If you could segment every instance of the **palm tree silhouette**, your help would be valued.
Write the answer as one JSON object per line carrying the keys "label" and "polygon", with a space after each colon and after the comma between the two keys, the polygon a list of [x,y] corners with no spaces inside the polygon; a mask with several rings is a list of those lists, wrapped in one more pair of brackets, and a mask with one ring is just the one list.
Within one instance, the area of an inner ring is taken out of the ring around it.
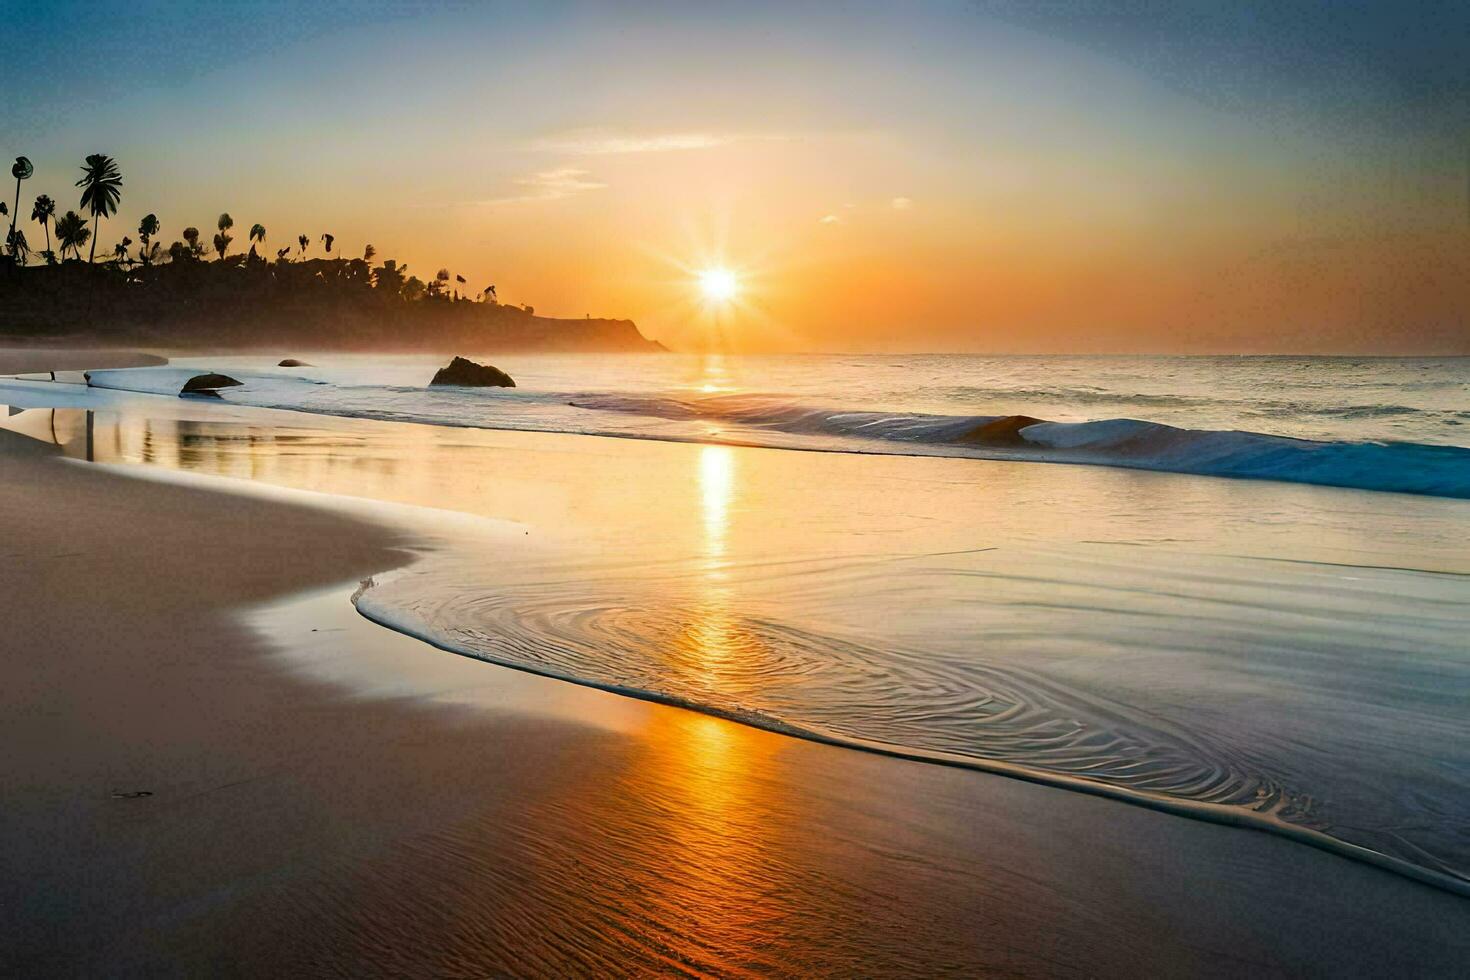
{"label": "palm tree silhouette", "polygon": [[31,219],[41,223],[46,234],[46,249],[49,254],[51,250],[51,243],[49,223],[54,216],[55,210],[55,203],[48,195],[42,194],[35,199],[31,215]]}
{"label": "palm tree silhouette", "polygon": [[18,264],[25,265],[30,253],[29,246],[22,229],[16,229],[9,234],[9,246],[13,257]]}
{"label": "palm tree silhouette", "polygon": [[363,261],[370,263],[376,255],[376,248],[371,244],[367,244],[364,250]]}
{"label": "palm tree silhouette", "polygon": [[95,232],[101,219],[113,215],[116,211],[123,184],[118,166],[111,157],[101,154],[91,154],[86,157],[82,169],[84,173],[75,186],[83,188],[80,205],[89,210],[93,220],[92,244],[89,261],[95,261],[96,236]]}
{"label": "palm tree silhouette", "polygon": [[182,234],[184,239],[188,244],[191,255],[195,258],[199,258],[203,254],[203,250],[199,243],[200,233],[197,228],[191,226],[185,228]]}
{"label": "palm tree silhouette", "polygon": [[278,260],[285,259],[289,254],[289,246],[278,250],[277,253]]}
{"label": "palm tree silhouette", "polygon": [[298,242],[301,256],[304,260],[304,255],[309,243],[309,237],[305,234],[298,235]]}
{"label": "palm tree silhouette", "polygon": [[218,233],[214,238],[214,246],[219,255],[221,261],[223,261],[227,249],[233,238],[228,233],[234,223],[232,217],[227,213],[222,213],[219,217],[217,223]]}
{"label": "palm tree silhouette", "polygon": [[145,265],[150,264],[153,256],[150,247],[150,240],[160,231],[160,222],[155,214],[150,213],[141,220],[138,229],[141,241],[140,256]]}
{"label": "palm tree silhouette", "polygon": [[335,237],[328,233],[324,233],[321,237],[325,247],[325,252],[330,255]]}
{"label": "palm tree silhouette", "polygon": [[55,221],[55,230],[63,256],[70,249],[76,258],[80,259],[80,249],[85,246],[91,237],[91,230],[87,227],[85,219],[73,211],[67,211],[63,216]]}
{"label": "palm tree silhouette", "polygon": [[264,245],[267,235],[265,227],[259,223],[255,223],[251,227],[247,238],[252,242],[251,249],[251,255],[256,255],[256,243]]}
{"label": "palm tree silhouette", "polygon": [[13,239],[15,232],[16,221],[19,215],[19,203],[21,182],[31,176],[33,172],[33,167],[30,161],[25,156],[18,156],[12,167],[12,174],[16,179],[15,211],[11,216],[11,220],[8,240]]}

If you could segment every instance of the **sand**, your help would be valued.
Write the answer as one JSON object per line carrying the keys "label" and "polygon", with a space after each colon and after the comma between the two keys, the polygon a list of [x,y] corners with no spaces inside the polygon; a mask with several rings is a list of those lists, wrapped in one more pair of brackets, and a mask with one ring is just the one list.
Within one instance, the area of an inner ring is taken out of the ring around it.
{"label": "sand", "polygon": [[[365,622],[346,603],[355,579],[409,562],[413,530],[302,504],[136,479],[58,457],[38,443],[0,432],[0,745],[0,904],[6,924],[0,967],[7,974],[459,975],[675,972],[741,975],[1000,973],[1032,974],[1448,974],[1470,958],[1470,902],[1392,875],[1260,833],[1216,826],[986,774],[916,764],[809,743],[452,657]],[[375,695],[331,678],[326,667],[406,678]],[[283,602],[298,610],[266,629]]]}

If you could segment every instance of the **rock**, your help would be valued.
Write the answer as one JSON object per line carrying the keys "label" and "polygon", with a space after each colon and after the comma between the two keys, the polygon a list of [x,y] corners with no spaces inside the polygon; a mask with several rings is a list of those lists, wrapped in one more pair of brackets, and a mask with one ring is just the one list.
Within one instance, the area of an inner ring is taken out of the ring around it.
{"label": "rock", "polygon": [[448,366],[439,370],[429,385],[444,385],[478,387],[516,387],[514,380],[506,373],[493,366],[479,364],[462,357],[455,356]]}
{"label": "rock", "polygon": [[1021,446],[1029,444],[1020,433],[1022,429],[1047,421],[1024,415],[1014,415],[997,418],[978,426],[959,437],[956,441],[991,446]]}
{"label": "rock", "polygon": [[218,389],[233,386],[238,386],[243,384],[236,379],[217,373],[209,373],[193,377],[187,381],[180,391],[180,395],[195,394],[218,397]]}
{"label": "rock", "polygon": [[291,358],[281,360],[278,364],[279,367],[301,367],[314,366],[306,362]]}

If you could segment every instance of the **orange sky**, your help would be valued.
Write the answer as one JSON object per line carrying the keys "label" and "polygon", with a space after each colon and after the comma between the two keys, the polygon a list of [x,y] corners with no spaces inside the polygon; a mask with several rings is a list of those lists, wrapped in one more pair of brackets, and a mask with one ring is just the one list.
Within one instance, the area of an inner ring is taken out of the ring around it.
{"label": "orange sky", "polygon": [[[712,13],[668,5],[508,7],[363,7],[353,23],[248,11],[142,12],[100,56],[99,73],[135,82],[84,86],[44,59],[76,26],[62,14],[33,10],[20,34],[42,38],[34,93],[11,100],[29,113],[0,127],[5,152],[30,155],[38,170],[24,190],[75,208],[74,170],[86,152],[111,152],[125,172],[122,212],[100,234],[107,247],[151,210],[163,221],[166,246],[187,224],[210,230],[219,211],[268,227],[272,249],[329,230],[347,255],[369,242],[426,278],[442,266],[546,314],[626,316],[672,347],[801,350],[1470,352],[1470,227],[1463,112],[1445,86],[1411,87],[1432,54],[1423,42],[1403,57],[1328,48],[1320,25],[1285,22],[1251,34],[1272,12],[1220,25],[1205,45],[1189,20],[1173,35],[1142,34],[1157,23],[1043,21],[1002,0],[976,4],[749,6]],[[693,274],[704,265],[729,265],[743,280],[740,301],[714,312],[700,303]],[[141,72],[134,51],[164,44]],[[1387,36],[1378,22],[1361,25],[1367,39]]]}

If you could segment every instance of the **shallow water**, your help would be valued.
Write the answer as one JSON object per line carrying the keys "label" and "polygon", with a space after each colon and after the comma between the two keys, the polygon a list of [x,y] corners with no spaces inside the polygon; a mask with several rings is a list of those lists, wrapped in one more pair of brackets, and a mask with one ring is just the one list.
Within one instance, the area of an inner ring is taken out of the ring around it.
{"label": "shallow water", "polygon": [[[425,388],[438,363],[428,358],[323,355],[315,367],[281,369],[265,358],[185,358],[168,367],[92,372],[94,385],[175,395],[187,377],[205,370],[222,370],[245,383],[220,393],[226,402],[344,416],[486,428],[565,432],[811,450],[1080,463],[1470,498],[1470,358],[1408,359],[1135,357],[817,356],[752,357],[519,355],[500,361],[519,379],[517,389]],[[982,429],[987,422],[1017,414],[1049,421],[1000,439]]]}
{"label": "shallow water", "polygon": [[357,600],[369,616],[464,654],[665,700],[770,728],[1014,769],[1320,833],[1432,871],[1463,877],[1470,871],[1470,723],[1462,709],[1470,692],[1470,502],[1089,467],[806,453],[378,423],[247,412],[227,405],[90,392],[109,412],[86,412],[23,413],[9,422],[100,460],[161,466],[426,505],[522,522],[525,534],[493,546],[450,541],[430,558],[372,585]]}

